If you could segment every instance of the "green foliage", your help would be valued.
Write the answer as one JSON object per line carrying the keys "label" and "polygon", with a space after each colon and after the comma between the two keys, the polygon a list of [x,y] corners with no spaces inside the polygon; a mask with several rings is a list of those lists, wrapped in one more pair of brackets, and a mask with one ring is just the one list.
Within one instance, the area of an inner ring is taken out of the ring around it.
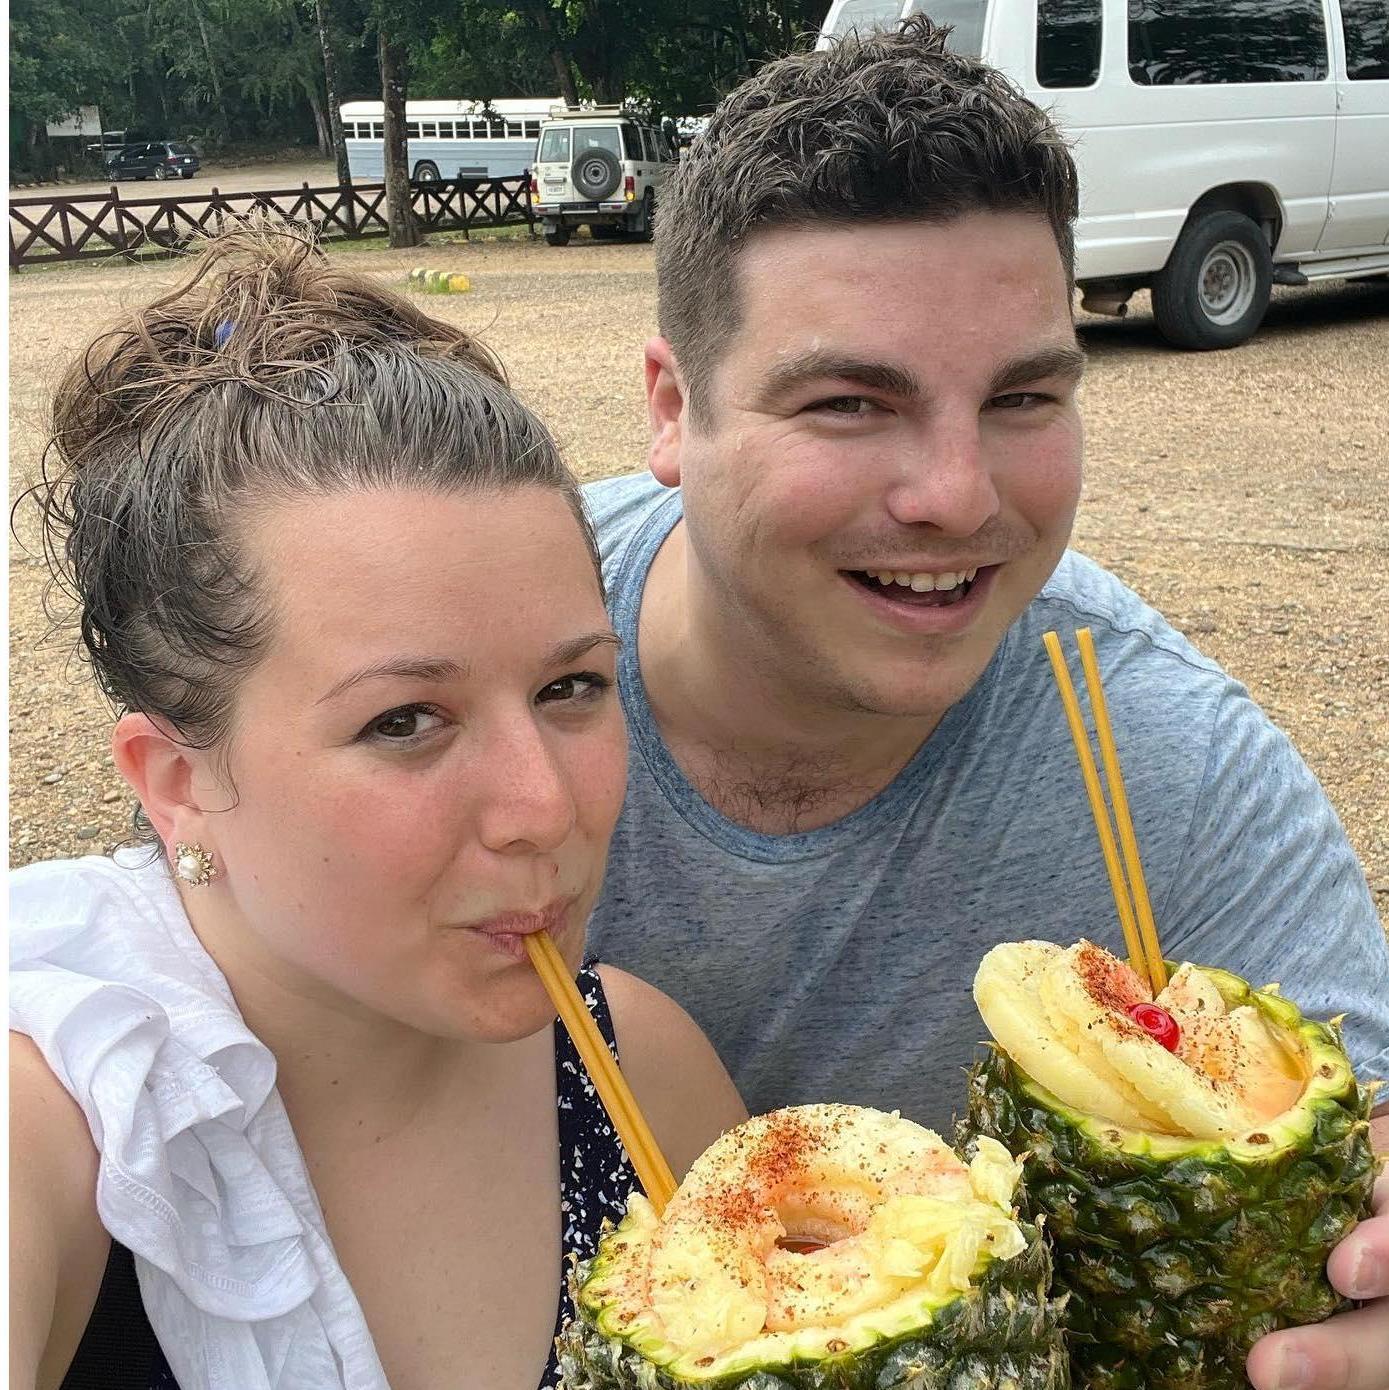
{"label": "green foliage", "polygon": [[[375,35],[378,22],[409,49],[411,97],[543,96],[560,92],[562,70],[579,98],[630,102],[651,114],[694,114],[709,108],[724,91],[821,22],[827,0],[336,0],[326,6],[340,66],[340,100],[380,97]],[[137,137],[193,138],[214,147],[225,142],[311,143],[327,104],[313,0],[14,0],[11,9],[11,126],[31,131],[86,104],[99,104],[106,126],[126,126]]]}

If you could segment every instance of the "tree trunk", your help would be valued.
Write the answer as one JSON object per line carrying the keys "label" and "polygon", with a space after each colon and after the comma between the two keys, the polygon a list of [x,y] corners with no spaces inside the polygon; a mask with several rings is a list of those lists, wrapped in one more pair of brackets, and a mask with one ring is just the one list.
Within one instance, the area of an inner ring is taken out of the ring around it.
{"label": "tree trunk", "polygon": [[384,108],[384,152],[388,237],[391,248],[413,247],[421,244],[422,238],[412,210],[406,138],[406,93],[408,81],[404,46],[392,41],[384,29],[378,24],[378,53]]}
{"label": "tree trunk", "polygon": [[318,152],[321,157],[327,158],[333,155],[332,137],[328,122],[318,90],[316,82],[309,80],[304,83],[305,93],[314,119]]}
{"label": "tree trunk", "polygon": [[333,155],[336,161],[338,182],[341,186],[350,183],[351,179],[340,112],[336,58],[328,26],[325,0],[315,0],[316,20],[323,60],[327,102],[327,115]]}
{"label": "tree trunk", "polygon": [[531,9],[536,18],[538,26],[548,42],[551,61],[560,89],[561,98],[567,106],[578,107],[579,100],[572,67],[562,46],[549,0],[539,0]]}

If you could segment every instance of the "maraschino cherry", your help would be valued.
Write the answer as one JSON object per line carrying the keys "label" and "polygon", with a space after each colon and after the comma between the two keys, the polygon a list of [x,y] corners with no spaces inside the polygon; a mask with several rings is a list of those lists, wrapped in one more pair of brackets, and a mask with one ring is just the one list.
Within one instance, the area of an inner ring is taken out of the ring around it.
{"label": "maraschino cherry", "polygon": [[1181,1038],[1179,1025],[1169,1012],[1157,1005],[1149,1003],[1136,1003],[1127,1009],[1128,1016],[1169,1052],[1176,1052]]}

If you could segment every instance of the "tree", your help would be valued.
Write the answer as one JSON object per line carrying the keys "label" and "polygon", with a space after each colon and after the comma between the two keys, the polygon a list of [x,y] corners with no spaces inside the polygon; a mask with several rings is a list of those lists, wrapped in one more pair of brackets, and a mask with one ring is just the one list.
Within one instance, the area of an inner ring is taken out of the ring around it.
{"label": "tree", "polygon": [[327,16],[327,0],[315,0],[315,18],[321,51],[327,99],[330,138],[340,186],[350,183],[351,179],[340,111],[339,85],[335,47]]}
{"label": "tree", "polygon": [[384,112],[384,146],[388,241],[393,248],[418,246],[422,239],[412,208],[406,140],[406,95],[408,80],[407,58],[403,45],[389,33],[384,21],[378,18],[378,56]]}

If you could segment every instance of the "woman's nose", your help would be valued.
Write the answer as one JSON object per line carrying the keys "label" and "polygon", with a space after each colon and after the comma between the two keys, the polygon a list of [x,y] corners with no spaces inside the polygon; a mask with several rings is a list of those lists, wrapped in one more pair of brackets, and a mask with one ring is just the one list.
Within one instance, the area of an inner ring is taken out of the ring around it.
{"label": "woman's nose", "polygon": [[951,425],[939,422],[922,441],[920,453],[904,461],[899,476],[887,494],[887,508],[895,520],[905,525],[929,525],[950,536],[971,536],[999,511],[1000,501],[981,442],[977,417]]}
{"label": "woman's nose", "polygon": [[480,813],[480,837],[487,848],[503,853],[551,852],[564,843],[576,825],[576,803],[568,772],[550,747],[541,731],[533,724],[512,730],[488,755],[494,762],[485,776]]}

